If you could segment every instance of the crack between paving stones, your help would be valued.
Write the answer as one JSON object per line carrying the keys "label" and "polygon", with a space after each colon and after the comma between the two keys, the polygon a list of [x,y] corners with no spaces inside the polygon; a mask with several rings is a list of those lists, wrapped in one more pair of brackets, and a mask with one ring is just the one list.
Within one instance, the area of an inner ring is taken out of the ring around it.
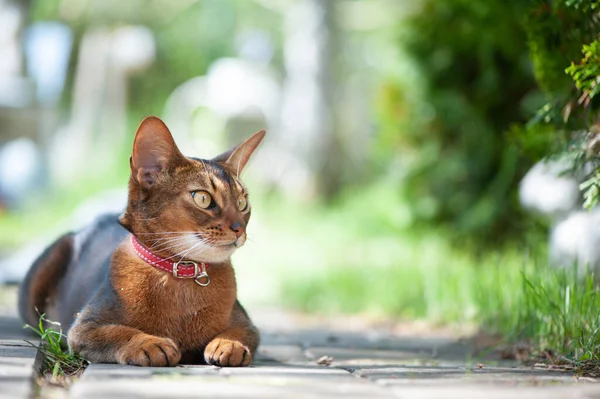
{"label": "crack between paving stones", "polygon": [[[48,376],[43,373],[45,355],[38,346],[36,350],[36,356],[32,367],[30,396],[28,397],[35,399],[51,398],[56,399],[68,399],[70,388],[79,380],[85,371],[84,367],[78,374],[67,377],[63,377],[63,383],[55,383],[50,380]],[[42,345],[41,341],[38,345]]]}
{"label": "crack between paving stones", "polygon": [[42,375],[43,353],[38,349],[36,349],[36,355],[32,367],[30,381],[30,398],[42,398],[42,387],[39,381]]}

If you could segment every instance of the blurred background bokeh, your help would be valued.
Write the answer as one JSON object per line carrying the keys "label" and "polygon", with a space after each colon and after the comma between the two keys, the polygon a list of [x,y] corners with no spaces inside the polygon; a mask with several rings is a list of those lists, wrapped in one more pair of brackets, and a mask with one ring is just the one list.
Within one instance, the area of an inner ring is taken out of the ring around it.
{"label": "blurred background bokeh", "polygon": [[[523,265],[548,266],[548,232],[554,223],[553,208],[543,218],[525,211],[519,200],[519,182],[537,161],[568,147],[567,132],[584,131],[590,137],[590,103],[576,102],[581,95],[564,69],[583,58],[580,48],[598,33],[596,2],[572,0],[473,1],[459,0],[0,0],[0,280],[19,281],[33,257],[60,232],[85,224],[100,212],[123,209],[133,133],[143,117],[156,114],[165,120],[184,154],[209,158],[239,142],[258,129],[267,128],[267,138],[245,173],[254,209],[247,245],[234,256],[242,300],[258,306],[282,306],[317,312],[361,312],[372,316],[423,317],[441,321],[470,321],[506,317],[516,300]],[[569,181],[571,207],[580,208],[579,181]],[[552,198],[565,192],[551,186],[543,195]],[[560,181],[564,168],[550,176]]]}

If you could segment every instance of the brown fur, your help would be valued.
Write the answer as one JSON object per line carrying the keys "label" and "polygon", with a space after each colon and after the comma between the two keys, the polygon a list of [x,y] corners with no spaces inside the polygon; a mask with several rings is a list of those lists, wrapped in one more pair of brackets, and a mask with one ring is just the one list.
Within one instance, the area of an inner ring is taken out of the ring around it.
{"label": "brown fur", "polygon": [[[206,362],[224,365],[247,365],[258,344],[257,331],[236,307],[236,287],[233,269],[229,263],[210,270],[211,283],[206,287],[200,287],[191,279],[178,280],[142,261],[132,250],[128,242],[124,242],[113,255],[113,262],[121,267],[113,267],[110,276],[111,284],[120,300],[123,308],[118,316],[113,313],[114,309],[107,309],[102,318],[111,319],[111,326],[89,329],[89,323],[76,324],[69,334],[71,345],[89,358],[95,358],[98,354],[88,351],[105,351],[105,342],[109,341],[112,347],[120,347],[115,353],[117,362],[151,366],[177,364],[182,354],[190,354],[212,342],[213,347],[219,340],[213,340],[222,333],[225,338],[237,337],[238,349],[235,353],[246,352],[246,363],[211,357],[212,347],[207,349]],[[142,347],[146,345],[172,348],[173,355],[166,358],[160,351],[150,352],[148,360]],[[168,337],[171,341],[155,342],[157,337]],[[134,328],[124,328],[113,326],[115,322]],[[90,340],[97,341],[98,348],[90,344]],[[84,320],[89,316],[84,312],[80,317]],[[240,334],[238,325],[244,331]],[[110,360],[103,357],[102,361]]]}
{"label": "brown fur", "polygon": [[[259,334],[236,298],[236,284],[230,256],[245,240],[245,229],[250,217],[250,205],[240,211],[238,200],[248,195],[238,175],[265,134],[260,131],[236,148],[212,160],[201,160],[184,157],[177,148],[167,127],[158,118],[150,117],[144,120],[137,131],[130,163],[131,171],[127,209],[120,219],[121,224],[156,254],[166,258],[208,262],[211,282],[207,287],[198,286],[193,279],[179,279],[146,263],[134,253],[128,236],[114,251],[104,282],[100,284],[73,321],[67,337],[71,347],[92,362],[114,362],[147,366],[172,366],[180,362],[204,362],[225,366],[245,366],[249,364],[259,342]],[[192,194],[200,190],[209,193],[214,201],[209,209],[203,209],[196,203]],[[43,290],[32,289],[37,298]],[[29,303],[40,303],[38,299]]]}
{"label": "brown fur", "polygon": [[53,309],[55,305],[56,297],[56,289],[60,280],[64,275],[66,271],[72,255],[73,234],[66,234],[58,239],[54,244],[47,249],[44,253],[32,266],[22,285],[19,297],[19,311],[23,320],[30,325],[37,325],[40,314],[37,313],[43,310],[50,313],[52,317],[55,313]]}

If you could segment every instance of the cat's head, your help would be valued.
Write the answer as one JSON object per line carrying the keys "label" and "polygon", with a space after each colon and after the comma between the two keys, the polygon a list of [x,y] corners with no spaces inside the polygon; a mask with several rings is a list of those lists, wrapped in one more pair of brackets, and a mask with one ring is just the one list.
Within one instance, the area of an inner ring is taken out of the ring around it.
{"label": "cat's head", "polygon": [[142,121],[136,133],[130,164],[131,171],[127,209],[120,218],[120,223],[156,254],[176,260],[184,259],[217,263],[226,261],[235,250],[244,244],[246,239],[246,227],[250,217],[250,205],[247,192],[239,177],[249,158],[263,139],[265,132],[260,131],[229,151],[209,160],[184,157],[178,149],[167,126],[157,117],[148,117]]}

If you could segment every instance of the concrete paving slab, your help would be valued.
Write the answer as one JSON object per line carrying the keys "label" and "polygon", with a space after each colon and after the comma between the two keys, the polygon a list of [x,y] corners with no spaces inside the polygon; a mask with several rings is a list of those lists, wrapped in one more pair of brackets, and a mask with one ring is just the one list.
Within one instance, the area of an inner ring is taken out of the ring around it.
{"label": "concrete paving slab", "polygon": [[242,383],[229,380],[215,381],[205,381],[195,384],[182,384],[178,381],[172,381],[166,380],[149,384],[143,384],[135,383],[130,380],[120,380],[109,385],[105,384],[77,384],[71,389],[70,398],[77,399],[103,399],[108,397],[131,398],[251,398],[265,399],[290,397],[301,398],[311,398],[320,399],[326,397],[338,397],[342,395],[346,398],[365,398],[364,393],[351,394],[342,390],[337,390],[335,386],[330,387],[330,391],[323,389],[316,389],[305,384],[301,386],[302,390],[298,392],[297,387],[286,385],[277,385]]}
{"label": "concrete paving slab", "polygon": [[136,379],[120,379],[114,380],[109,384],[98,381],[80,381],[73,386],[70,393],[70,398],[103,398],[108,397],[133,398],[174,398],[200,397],[223,398],[280,398],[285,397],[308,398],[338,397],[351,398],[363,398],[374,394],[378,397],[387,398],[394,398],[393,394],[384,387],[380,387],[354,378],[349,378],[342,382],[337,378],[316,380],[310,376],[302,375],[292,376],[274,375],[266,373],[253,375],[207,376],[201,376],[178,378],[154,378],[150,380]]}
{"label": "concrete paving slab", "polygon": [[260,364],[245,368],[218,368],[210,366],[190,366],[170,368],[144,368],[116,365],[92,364],[71,390],[70,398],[102,397],[113,396],[132,398],[139,397],[261,397],[325,397],[342,395],[351,398],[364,396],[378,391],[381,397],[395,397],[389,392],[385,388],[354,377],[345,370],[322,366],[306,366],[282,364],[272,366]]}
{"label": "concrete paving slab", "polygon": [[541,387],[523,387],[519,386],[511,387],[505,387],[463,384],[458,386],[442,386],[426,387],[420,386],[408,387],[404,386],[391,388],[392,392],[399,398],[426,399],[457,399],[474,398],[497,399],[589,399],[600,397],[600,391],[596,388],[576,388],[565,386]]}
{"label": "concrete paving slab", "polygon": [[37,353],[37,349],[26,344],[15,346],[0,345],[0,359],[9,358],[19,358],[28,359],[35,358]]}
{"label": "concrete paving slab", "polygon": [[125,365],[111,364],[105,364],[95,363],[89,365],[86,369],[81,379],[82,381],[91,380],[135,379],[151,379],[158,376],[176,377],[181,376],[218,375],[219,368],[212,366],[188,366],[166,367],[141,367]]}
{"label": "concrete paving slab", "polygon": [[533,370],[529,368],[501,368],[473,369],[461,367],[389,367],[385,368],[358,369],[353,372],[355,376],[372,380],[385,385],[419,385],[426,386],[438,385],[478,384],[520,386],[537,386],[563,384],[579,384],[583,383],[569,373],[540,370]]}
{"label": "concrete paving slab", "polygon": [[219,370],[219,374],[224,376],[235,375],[307,375],[313,377],[329,377],[333,375],[351,378],[351,374],[344,370],[326,366],[313,366],[315,367],[296,365],[290,365],[282,364],[277,366],[263,366],[257,365],[248,367],[222,368]]}
{"label": "concrete paving slab", "polygon": [[266,345],[261,345],[258,349],[255,359],[256,362],[289,362],[293,361],[298,362],[303,362],[312,360],[306,356],[303,348],[299,345]]}
{"label": "concrete paving slab", "polygon": [[23,324],[16,316],[2,316],[0,319],[0,398],[27,398],[31,396],[34,385],[33,382],[33,368],[37,354],[37,350],[22,340],[26,338],[36,345],[39,341],[33,336],[23,329]]}
{"label": "concrete paving slab", "polygon": [[405,361],[419,359],[428,360],[431,356],[426,352],[415,354],[417,353],[407,352],[403,350],[386,350],[364,349],[358,349],[335,347],[311,347],[305,350],[306,356],[312,359],[318,359],[324,356],[331,356],[335,362],[345,361],[347,363],[351,363],[354,361],[367,361],[367,364],[387,363],[396,364],[401,364]]}
{"label": "concrete paving slab", "polygon": [[30,398],[32,393],[31,386],[31,377],[23,378],[19,378],[12,376],[6,378],[2,376],[0,379],[0,398],[3,399],[26,398]]}
{"label": "concrete paving slab", "polygon": [[[263,342],[251,368],[220,368],[212,366],[180,366],[173,368],[146,368],[108,364],[92,364],[72,386],[68,395],[72,398],[195,398],[200,397],[223,398],[327,398],[331,397],[358,398],[372,397],[393,398],[450,398],[483,397],[487,399],[504,398],[600,398],[600,383],[574,377],[570,374],[515,366],[516,362],[499,361],[492,356],[474,357],[475,352],[472,345],[464,341],[454,341],[446,337],[397,337],[368,330],[363,333],[287,327],[285,330],[262,330]],[[0,398],[26,398],[32,394],[31,374],[36,351],[22,342],[24,338],[35,338],[22,329],[22,323],[14,317],[0,317]],[[329,366],[317,365],[316,360],[322,356],[331,356],[334,362]]]}

